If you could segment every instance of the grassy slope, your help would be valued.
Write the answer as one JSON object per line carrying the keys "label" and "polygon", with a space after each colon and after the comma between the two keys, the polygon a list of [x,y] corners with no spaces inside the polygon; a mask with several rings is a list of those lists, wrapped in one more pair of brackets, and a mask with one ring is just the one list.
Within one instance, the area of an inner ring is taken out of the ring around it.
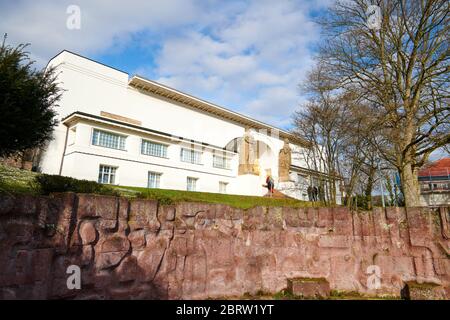
{"label": "grassy slope", "polygon": [[[161,203],[166,204],[180,202],[200,202],[224,204],[243,209],[246,209],[257,206],[264,206],[279,207],[283,206],[292,207],[307,207],[313,204],[309,202],[300,201],[293,199],[279,199],[251,196],[244,196],[223,194],[199,192],[192,192],[175,190],[153,189],[133,187],[115,186],[121,195],[128,197],[140,197],[159,200]],[[0,165],[0,192],[25,193],[38,194],[37,190],[33,185],[33,180],[37,173],[21,170]]]}
{"label": "grassy slope", "polygon": [[32,172],[18,169],[6,166],[0,164],[0,192],[26,193],[30,193],[35,194],[37,193],[35,189],[32,185],[33,180],[37,173]]}
{"label": "grassy slope", "polygon": [[145,198],[157,199],[164,203],[179,202],[202,202],[224,204],[232,206],[237,208],[246,209],[257,206],[268,206],[272,207],[276,206],[279,207],[283,206],[292,207],[305,207],[312,206],[312,203],[293,199],[278,199],[253,196],[245,196],[225,194],[198,192],[194,192],[175,190],[157,189],[153,189],[133,187],[117,187],[121,190],[124,189],[139,192]]}

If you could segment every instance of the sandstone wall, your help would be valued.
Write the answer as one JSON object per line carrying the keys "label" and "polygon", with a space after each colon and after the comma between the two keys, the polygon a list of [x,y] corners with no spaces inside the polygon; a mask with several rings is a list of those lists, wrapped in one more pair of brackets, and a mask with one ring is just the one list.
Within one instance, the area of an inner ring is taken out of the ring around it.
{"label": "sandstone wall", "polygon": [[[450,298],[450,229],[448,211],[434,212],[419,208],[405,210],[397,208],[372,212],[352,213],[345,208],[296,209],[259,207],[245,211],[222,205],[183,203],[171,206],[158,206],[157,201],[128,199],[90,195],[60,194],[50,197],[14,196],[0,195],[0,299],[45,299],[49,298],[108,299],[136,298],[141,299],[178,299],[241,296],[247,293],[254,294],[260,291],[274,293],[286,288],[288,279],[299,277],[326,278],[332,290],[357,291],[364,294],[386,294],[399,296],[405,282],[414,281],[436,287],[437,297]],[[81,267],[82,290],[68,290],[66,283],[68,266],[74,264]],[[381,289],[367,288],[367,268],[371,265],[379,266],[381,273]]]}

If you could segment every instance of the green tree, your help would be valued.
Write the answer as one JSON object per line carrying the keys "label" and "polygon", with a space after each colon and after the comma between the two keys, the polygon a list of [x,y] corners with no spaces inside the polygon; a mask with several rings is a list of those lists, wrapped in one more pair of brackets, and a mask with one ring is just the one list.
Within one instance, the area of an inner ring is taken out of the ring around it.
{"label": "green tree", "polygon": [[61,91],[58,87],[54,70],[50,68],[40,71],[33,68],[33,62],[25,50],[28,45],[20,44],[16,48],[6,44],[6,34],[0,48],[0,157],[8,157],[32,148],[41,147],[51,138],[53,129],[56,124],[55,115],[55,108],[61,96]]}

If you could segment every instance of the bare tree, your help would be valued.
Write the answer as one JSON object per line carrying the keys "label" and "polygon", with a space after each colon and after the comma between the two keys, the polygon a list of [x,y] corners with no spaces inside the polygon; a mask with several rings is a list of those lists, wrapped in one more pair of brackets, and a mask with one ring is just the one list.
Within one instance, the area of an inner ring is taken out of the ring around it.
{"label": "bare tree", "polygon": [[450,2],[445,0],[379,0],[373,2],[380,8],[381,16],[379,26],[368,24],[368,0],[346,0],[337,2],[322,21],[325,38],[318,57],[319,64],[326,70],[327,80],[337,85],[342,90],[358,91],[360,99],[373,106],[375,113],[372,129],[380,132],[376,140],[376,146],[381,155],[399,171],[404,195],[407,206],[419,206],[419,190],[417,178],[417,172],[433,151],[450,143],[449,81],[449,10]]}
{"label": "bare tree", "polygon": [[325,172],[329,177],[323,186],[322,186],[327,193],[327,197],[331,204],[335,204],[337,195],[336,184],[341,174],[339,164],[339,158],[343,151],[344,141],[348,139],[347,132],[349,131],[351,120],[351,114],[348,105],[349,100],[347,96],[336,94],[333,89],[327,81],[326,75],[323,74],[320,65],[309,74],[308,79],[302,89],[310,95],[309,100],[297,111],[293,114],[294,126],[294,133],[304,137],[310,141],[312,145],[305,156],[313,170]]}

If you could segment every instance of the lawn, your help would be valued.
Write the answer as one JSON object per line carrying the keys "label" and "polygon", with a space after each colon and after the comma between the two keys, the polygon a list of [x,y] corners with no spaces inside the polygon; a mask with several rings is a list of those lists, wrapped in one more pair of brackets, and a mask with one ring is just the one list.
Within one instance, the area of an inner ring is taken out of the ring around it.
{"label": "lawn", "polygon": [[115,187],[121,192],[135,192],[142,197],[152,199],[156,199],[163,203],[188,202],[201,202],[223,204],[229,205],[236,208],[247,209],[257,206],[282,207],[308,207],[313,206],[313,203],[294,199],[278,199],[265,197],[251,196],[246,196],[226,194],[199,192],[195,192],[175,190],[159,189],[153,189],[134,187]]}
{"label": "lawn", "polygon": [[[224,194],[200,192],[194,192],[175,190],[155,189],[121,186],[112,186],[122,196],[130,198],[139,198],[154,199],[159,201],[163,204],[170,204],[180,202],[200,202],[222,204],[229,205],[236,208],[247,209],[257,206],[276,207],[309,207],[314,205],[313,203],[291,199],[281,199],[252,196],[245,196]],[[4,166],[0,164],[0,192],[39,194],[39,189],[33,179],[40,174],[32,172]],[[315,203],[316,207],[320,204]]]}
{"label": "lawn", "polygon": [[37,193],[36,188],[32,185],[34,178],[37,174],[33,172],[18,169],[6,166],[0,164],[0,192],[4,192],[36,194]]}

